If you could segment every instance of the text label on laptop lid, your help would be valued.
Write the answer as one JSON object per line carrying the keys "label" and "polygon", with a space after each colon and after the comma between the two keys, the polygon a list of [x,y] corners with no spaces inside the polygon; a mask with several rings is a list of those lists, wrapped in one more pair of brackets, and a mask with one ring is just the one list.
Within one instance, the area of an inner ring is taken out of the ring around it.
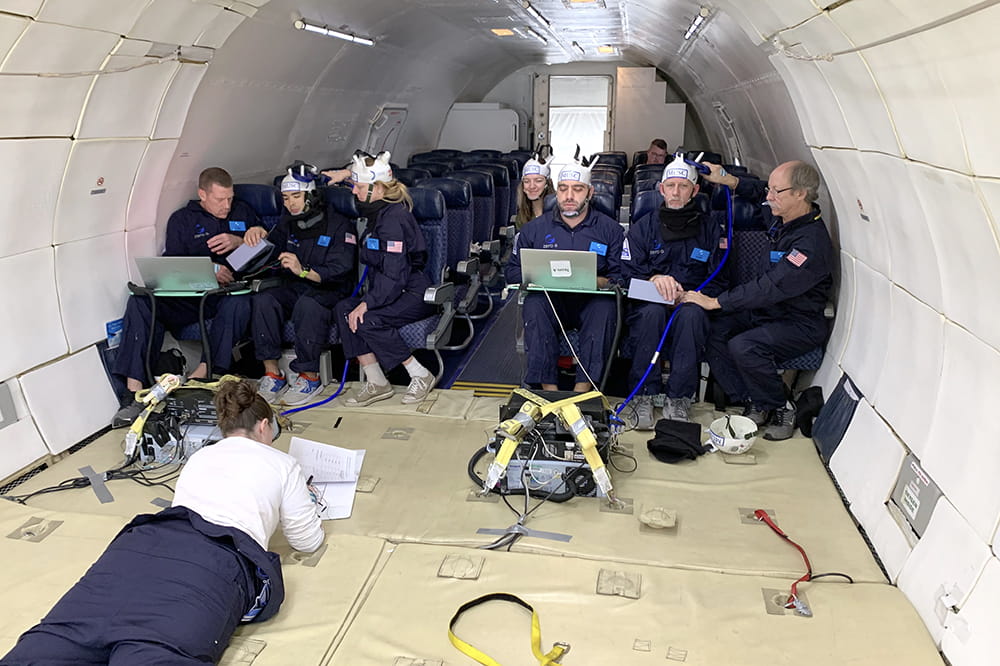
{"label": "text label on laptop lid", "polygon": [[524,282],[552,289],[585,290],[595,290],[597,286],[596,254],[588,251],[525,248],[520,250],[522,269],[522,278]]}
{"label": "text label on laptop lid", "polygon": [[218,287],[214,265],[209,257],[140,257],[135,260],[145,287],[161,291],[194,292],[206,291]]}

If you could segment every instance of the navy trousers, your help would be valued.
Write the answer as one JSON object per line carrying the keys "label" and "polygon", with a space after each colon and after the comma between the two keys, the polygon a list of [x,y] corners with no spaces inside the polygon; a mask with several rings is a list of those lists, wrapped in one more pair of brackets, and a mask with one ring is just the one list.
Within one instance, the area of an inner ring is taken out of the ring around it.
{"label": "navy trousers", "polygon": [[[687,305],[679,308],[661,352],[661,357],[670,360],[670,373],[665,392],[666,396],[671,398],[692,397],[697,394],[700,380],[700,368],[709,332],[709,319],[706,311],[697,306]],[[639,382],[647,368],[673,310],[668,306],[645,302],[633,302],[626,320],[634,348],[628,386],[633,387]],[[659,363],[650,372],[638,394],[656,394],[661,392],[661,380]]]}
{"label": "navy trousers", "polygon": [[826,320],[781,321],[760,319],[751,312],[738,312],[730,314],[723,314],[713,320],[706,350],[706,357],[714,376],[728,396],[734,400],[750,400],[758,409],[769,410],[783,406],[786,401],[784,386],[778,371],[777,362],[795,357],[823,344],[827,333]]}
{"label": "navy trousers", "polygon": [[358,325],[357,332],[352,332],[348,326],[347,315],[362,302],[360,298],[352,297],[341,300],[334,308],[334,314],[339,330],[345,357],[354,358],[367,353],[373,353],[384,370],[390,370],[400,364],[411,355],[411,349],[399,335],[399,328],[405,325],[431,316],[435,312],[434,307],[423,302],[423,292],[405,291],[396,301],[387,306],[370,310],[364,316],[364,321]]}
{"label": "navy trousers", "polygon": [[[579,340],[576,351],[580,361],[576,371],[576,382],[588,382],[584,368],[596,384],[599,383],[612,346],[617,315],[615,299],[609,296],[549,292],[553,305],[566,330],[577,329],[579,333]],[[562,334],[557,323],[556,316],[545,295],[541,293],[527,293],[523,305],[523,315],[527,366],[524,382],[529,383],[556,384],[558,379],[557,365]]]}
{"label": "navy trousers", "polygon": [[313,289],[303,284],[291,284],[277,287],[253,294],[251,328],[256,358],[260,360],[276,360],[281,354],[284,322],[290,318],[295,332],[295,347],[296,359],[289,365],[294,372],[319,372],[319,358],[322,351],[328,344],[333,307],[343,295],[336,292]]}
{"label": "navy trousers", "polygon": [[118,536],[78,583],[62,597],[40,623],[23,634],[13,649],[0,661],[0,665],[21,666],[81,666],[93,664],[175,666],[218,662],[235,628],[257,594],[253,565],[236,551],[197,532],[186,519],[166,522],[136,526]]}
{"label": "navy trousers", "polygon": [[[146,383],[145,359],[148,339],[152,333],[153,363],[162,345],[165,327],[175,332],[187,325],[198,322],[199,299],[187,297],[170,298],[166,297],[156,298],[156,324],[150,333],[151,308],[148,296],[129,296],[124,317],[122,337],[113,372],[119,375],[141,380]],[[207,299],[205,309],[206,319],[213,319],[207,335],[212,354],[213,371],[226,372],[232,361],[232,349],[243,337],[250,321],[251,307],[249,295],[233,296],[214,296]]]}

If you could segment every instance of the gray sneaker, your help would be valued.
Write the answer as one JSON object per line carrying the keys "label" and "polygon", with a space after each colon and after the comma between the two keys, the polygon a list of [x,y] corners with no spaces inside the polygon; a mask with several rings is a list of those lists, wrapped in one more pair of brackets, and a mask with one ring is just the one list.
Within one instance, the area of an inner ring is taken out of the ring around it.
{"label": "gray sneaker", "polygon": [[262,396],[269,404],[278,404],[281,395],[288,385],[287,381],[284,377],[276,378],[270,375],[266,374],[258,381],[258,394]]}
{"label": "gray sneaker", "polygon": [[674,398],[667,397],[664,402],[663,411],[663,418],[676,421],[690,421],[689,412],[692,401],[690,397]]}
{"label": "gray sneaker", "polygon": [[361,389],[354,395],[347,398],[344,404],[350,407],[362,407],[367,406],[376,402],[390,398],[394,393],[391,384],[377,385],[371,382],[365,382]]}
{"label": "gray sneaker", "polygon": [[112,428],[120,428],[130,426],[146,407],[144,403],[134,401],[119,410],[113,417],[111,425]]}
{"label": "gray sneaker", "polygon": [[323,390],[323,386],[320,380],[310,380],[299,374],[291,384],[289,384],[282,395],[282,401],[287,405],[291,406],[300,405],[310,401]]}
{"label": "gray sneaker", "polygon": [[770,424],[765,430],[763,435],[766,440],[775,441],[780,441],[788,439],[793,435],[795,428],[795,417],[796,409],[794,403],[786,402],[785,405],[774,410]]}
{"label": "gray sneaker", "polygon": [[437,378],[431,375],[426,375],[412,378],[407,390],[401,400],[402,404],[413,404],[421,402],[427,398],[430,392],[436,384]]}
{"label": "gray sneaker", "polygon": [[651,395],[639,395],[635,399],[636,430],[645,431],[653,430],[655,425],[654,413],[654,408]]}
{"label": "gray sneaker", "polygon": [[742,415],[753,420],[755,424],[759,427],[763,426],[768,423],[770,414],[769,411],[761,410],[755,406],[752,402],[748,401],[742,413]]}

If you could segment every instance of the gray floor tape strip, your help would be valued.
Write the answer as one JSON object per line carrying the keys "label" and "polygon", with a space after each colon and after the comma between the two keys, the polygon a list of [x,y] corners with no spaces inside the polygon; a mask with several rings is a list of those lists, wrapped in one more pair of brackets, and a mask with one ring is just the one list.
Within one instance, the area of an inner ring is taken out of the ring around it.
{"label": "gray floor tape strip", "polygon": [[78,469],[80,473],[89,479],[91,487],[101,504],[106,504],[116,501],[108,489],[105,483],[103,474],[98,474],[90,465]]}

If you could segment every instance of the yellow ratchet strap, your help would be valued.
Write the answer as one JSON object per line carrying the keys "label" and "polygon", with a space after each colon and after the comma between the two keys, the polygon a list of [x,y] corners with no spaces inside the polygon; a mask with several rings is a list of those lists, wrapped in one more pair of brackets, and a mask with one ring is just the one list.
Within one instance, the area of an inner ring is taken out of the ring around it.
{"label": "yellow ratchet strap", "polygon": [[542,653],[540,623],[536,611],[527,603],[515,595],[504,593],[492,593],[480,597],[464,604],[459,608],[450,620],[448,634],[450,642],[461,652],[481,664],[488,666],[501,666],[498,662],[468,643],[457,637],[453,630],[461,615],[468,610],[483,603],[491,601],[503,601],[517,604],[531,612],[532,621],[531,634],[532,651],[540,666],[551,666],[560,664],[562,656],[569,651],[570,645],[566,643],[556,642],[548,653]]}

